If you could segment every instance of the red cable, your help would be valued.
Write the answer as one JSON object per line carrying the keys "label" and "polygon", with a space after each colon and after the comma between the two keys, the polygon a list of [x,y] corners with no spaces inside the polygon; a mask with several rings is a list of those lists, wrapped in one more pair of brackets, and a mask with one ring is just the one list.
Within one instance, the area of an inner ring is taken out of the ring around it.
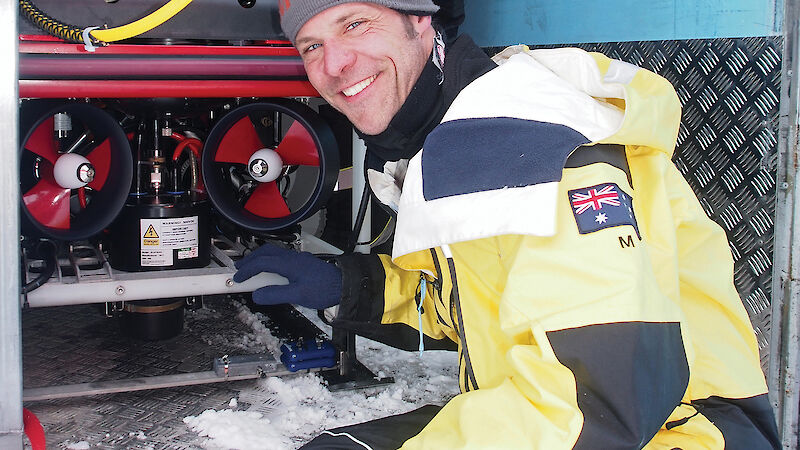
{"label": "red cable", "polygon": [[172,132],[172,133],[169,137],[179,142],[180,142],[186,139],[186,136],[183,135],[176,132]]}
{"label": "red cable", "polygon": [[85,187],[81,187],[79,188],[78,189],[78,198],[80,206],[85,209],[87,206],[87,200],[86,196]]}
{"label": "red cable", "polygon": [[[188,138],[180,134],[173,132],[170,137],[179,142],[173,153],[173,161],[176,161],[187,146],[192,153],[193,153],[196,159],[198,167],[200,166],[201,154],[203,143],[199,139],[193,138]],[[204,188],[202,177],[199,177],[195,189],[202,192]]]}
{"label": "red cable", "polygon": [[35,414],[23,407],[23,418],[24,432],[30,442],[32,450],[46,450],[46,440],[43,427]]}
{"label": "red cable", "polygon": [[199,139],[191,138],[185,138],[179,142],[175,149],[173,153],[173,161],[177,161],[177,160],[184,149],[188,146],[190,150],[194,154],[198,161],[200,160],[200,150],[202,149],[203,143]]}

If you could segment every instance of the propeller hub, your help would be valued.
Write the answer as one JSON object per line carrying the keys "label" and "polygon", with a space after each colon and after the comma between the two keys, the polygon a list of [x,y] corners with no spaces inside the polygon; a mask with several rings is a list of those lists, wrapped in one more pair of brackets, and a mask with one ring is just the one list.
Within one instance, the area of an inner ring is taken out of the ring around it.
{"label": "propeller hub", "polygon": [[73,153],[67,153],[59,156],[54,166],[53,172],[56,183],[63,188],[68,189],[75,189],[83,187],[94,180],[96,173],[95,168],[87,158],[81,155]]}
{"label": "propeller hub", "polygon": [[278,153],[271,149],[264,148],[257,151],[251,156],[248,162],[248,170],[250,175],[256,180],[263,183],[276,180],[281,174],[283,167],[283,161]]}
{"label": "propeller hub", "polygon": [[260,177],[267,173],[269,168],[268,163],[264,160],[259,158],[254,160],[250,162],[250,165],[249,169],[251,173],[255,176]]}
{"label": "propeller hub", "polygon": [[77,172],[77,176],[80,181],[84,183],[90,183],[94,180],[95,176],[95,170],[91,163],[85,163],[80,165]]}

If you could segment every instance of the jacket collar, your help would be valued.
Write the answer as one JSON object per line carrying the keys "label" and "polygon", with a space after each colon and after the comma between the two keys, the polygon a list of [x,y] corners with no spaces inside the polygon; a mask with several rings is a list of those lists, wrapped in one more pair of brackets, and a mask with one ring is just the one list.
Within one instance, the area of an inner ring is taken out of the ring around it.
{"label": "jacket collar", "polygon": [[428,134],[437,126],[459,92],[470,83],[497,66],[467,35],[461,35],[447,48],[443,70],[438,69],[434,54],[429,60],[407,99],[384,132],[377,135],[367,135],[357,131],[360,137],[364,140],[371,155],[383,161],[394,161],[411,158],[421,149]]}

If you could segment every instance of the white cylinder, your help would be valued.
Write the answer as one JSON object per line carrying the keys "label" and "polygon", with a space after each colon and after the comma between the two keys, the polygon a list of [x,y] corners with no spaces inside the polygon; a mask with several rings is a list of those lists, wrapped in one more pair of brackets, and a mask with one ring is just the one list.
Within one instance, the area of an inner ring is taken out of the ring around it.
{"label": "white cylinder", "polygon": [[54,166],[54,177],[57,184],[63,188],[70,189],[75,189],[85,186],[94,179],[94,169],[88,159],[81,155],[70,153],[60,155]]}
{"label": "white cylinder", "polygon": [[260,182],[270,182],[276,180],[282,172],[283,167],[283,163],[279,154],[273,150],[264,148],[257,151],[251,156],[248,162],[248,169],[251,176]]}

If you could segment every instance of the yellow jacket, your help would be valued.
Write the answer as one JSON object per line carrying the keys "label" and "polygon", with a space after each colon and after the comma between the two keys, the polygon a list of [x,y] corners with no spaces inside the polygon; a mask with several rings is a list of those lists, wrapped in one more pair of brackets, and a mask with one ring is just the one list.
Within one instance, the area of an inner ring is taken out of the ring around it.
{"label": "yellow jacket", "polygon": [[771,448],[778,444],[753,330],[733,284],[733,263],[725,234],[706,214],[671,160],[680,121],[680,105],[672,86],[663,78],[631,65],[575,49],[536,50],[516,46],[497,56],[500,65],[462,90],[419,154],[410,160],[399,200],[398,221],[392,256],[382,254],[370,270],[344,267],[346,291],[337,322],[366,336],[416,349],[415,334],[421,322],[427,348],[445,348],[455,342],[460,353],[459,381],[462,393],[451,400],[417,436],[407,441],[402,448],[684,448]]}

